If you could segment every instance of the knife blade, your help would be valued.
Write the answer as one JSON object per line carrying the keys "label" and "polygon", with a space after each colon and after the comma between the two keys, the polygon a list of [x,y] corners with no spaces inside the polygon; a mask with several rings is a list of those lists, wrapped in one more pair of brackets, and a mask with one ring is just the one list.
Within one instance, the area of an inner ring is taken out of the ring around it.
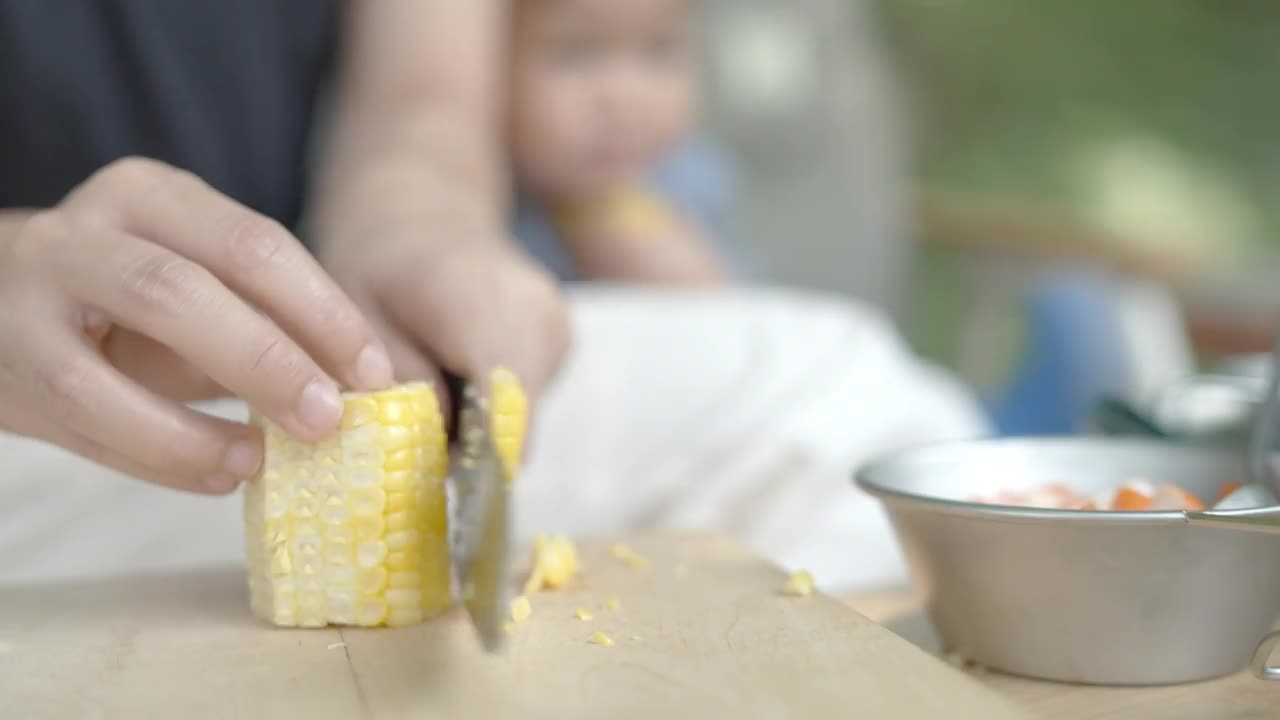
{"label": "knife blade", "polygon": [[454,396],[460,407],[456,427],[457,449],[451,474],[455,495],[453,562],[458,581],[462,603],[485,650],[492,653],[502,648],[505,635],[503,628],[508,600],[511,529],[511,507],[509,486],[490,430],[487,403],[473,384],[468,383]]}

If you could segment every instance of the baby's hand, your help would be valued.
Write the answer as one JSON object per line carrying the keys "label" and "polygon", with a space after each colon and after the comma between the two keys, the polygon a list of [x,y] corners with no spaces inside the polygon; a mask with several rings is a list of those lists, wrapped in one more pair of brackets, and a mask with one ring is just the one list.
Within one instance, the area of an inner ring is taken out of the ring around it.
{"label": "baby's hand", "polygon": [[589,279],[682,286],[717,286],[728,282],[731,275],[727,266],[698,227],[662,197],[641,186],[631,186],[590,197],[561,201],[554,210],[555,224],[578,271]]}

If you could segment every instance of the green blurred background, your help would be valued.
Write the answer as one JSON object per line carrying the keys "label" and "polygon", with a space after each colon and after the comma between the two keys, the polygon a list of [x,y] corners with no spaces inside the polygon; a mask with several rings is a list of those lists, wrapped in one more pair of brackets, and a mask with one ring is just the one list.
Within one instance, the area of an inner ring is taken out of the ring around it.
{"label": "green blurred background", "polygon": [[[877,6],[892,58],[906,79],[917,120],[915,139],[921,177],[928,182],[1045,203],[1136,235],[1151,233],[1149,241],[1200,243],[1204,251],[1220,258],[1267,244],[1280,220],[1280,209],[1270,199],[1280,181],[1280,143],[1275,142],[1280,104],[1280,4],[1271,0],[1088,0],[1065,2],[1014,0],[879,0]],[[1159,218],[1142,215],[1149,208],[1159,208]]]}
{"label": "green blurred background", "polygon": [[[1155,286],[1187,330],[1164,329],[1169,345],[1187,344],[1196,361],[1207,363],[1268,347],[1280,308],[1280,205],[1271,201],[1280,185],[1280,0],[708,0],[707,126],[740,160],[742,184],[736,219],[743,242],[759,255],[771,281],[845,294],[888,310],[919,351],[948,365],[982,389],[1005,383],[1027,354],[1028,307],[1046,275],[1082,268],[1121,278],[1118,291]],[[1134,341],[1155,355],[1175,355],[1142,338]],[[1126,295],[1116,302],[1117,315],[1134,305]]]}
{"label": "green blurred background", "polygon": [[[1025,0],[879,0],[872,5],[892,63],[900,76],[911,123],[913,174],[924,195],[952,198],[951,205],[996,211],[1004,221],[1029,223],[1045,232],[1044,245],[1092,245],[1099,265],[1113,264],[1117,255],[1165,280],[1160,261],[1178,257],[1184,270],[1175,286],[1190,302],[1209,297],[1220,314],[1240,316],[1268,311],[1280,274],[1264,275],[1280,245],[1280,205],[1272,201],[1280,184],[1280,41],[1280,3],[1269,0],[1088,0],[1065,2]],[[998,302],[980,319],[987,346],[980,361],[965,358],[965,336],[974,332],[974,299],[1012,289],[966,261],[966,253],[943,241],[927,244],[915,263],[907,329],[917,347],[985,384],[1003,376],[1020,354],[1018,308]],[[1204,340],[1197,349],[1209,355],[1238,349]],[[1061,247],[1054,257],[1073,256],[1071,248]],[[1029,238],[1002,238],[1012,243],[1033,241]]]}

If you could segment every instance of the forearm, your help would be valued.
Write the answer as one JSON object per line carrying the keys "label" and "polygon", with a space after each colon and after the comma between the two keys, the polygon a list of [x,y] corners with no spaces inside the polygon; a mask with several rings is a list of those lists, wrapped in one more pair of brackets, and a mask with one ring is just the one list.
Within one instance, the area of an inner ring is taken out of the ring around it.
{"label": "forearm", "polygon": [[[351,12],[333,133],[323,160],[312,201],[312,219],[321,245],[339,236],[379,237],[383,228],[455,222],[461,229],[474,225],[490,226],[503,221],[507,187],[500,141],[501,71],[504,3],[492,0],[457,3],[452,0],[384,0],[353,7],[374,7],[378,10]],[[471,233],[432,233],[442,240]]]}
{"label": "forearm", "polygon": [[14,207],[12,208],[0,208],[0,234],[6,231],[15,230],[36,210],[29,208]]}

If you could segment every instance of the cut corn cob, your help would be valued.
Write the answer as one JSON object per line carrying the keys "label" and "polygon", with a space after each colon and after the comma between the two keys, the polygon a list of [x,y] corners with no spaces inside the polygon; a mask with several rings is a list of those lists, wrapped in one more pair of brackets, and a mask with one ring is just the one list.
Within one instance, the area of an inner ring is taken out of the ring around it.
{"label": "cut corn cob", "polygon": [[[316,444],[295,440],[273,423],[255,414],[252,420],[265,432],[265,459],[260,475],[246,485],[244,505],[251,605],[257,615],[277,625],[314,627],[335,624],[366,626],[414,624],[452,605],[445,483],[447,469],[446,438],[437,399],[430,384],[412,383],[377,393],[347,393],[340,431],[332,439]],[[519,437],[524,430],[513,423],[508,434]]]}
{"label": "cut corn cob", "polygon": [[510,483],[516,476],[521,461],[524,437],[527,426],[527,399],[517,378],[510,370],[499,368],[490,373],[489,406],[490,432],[504,468],[506,481]]}

